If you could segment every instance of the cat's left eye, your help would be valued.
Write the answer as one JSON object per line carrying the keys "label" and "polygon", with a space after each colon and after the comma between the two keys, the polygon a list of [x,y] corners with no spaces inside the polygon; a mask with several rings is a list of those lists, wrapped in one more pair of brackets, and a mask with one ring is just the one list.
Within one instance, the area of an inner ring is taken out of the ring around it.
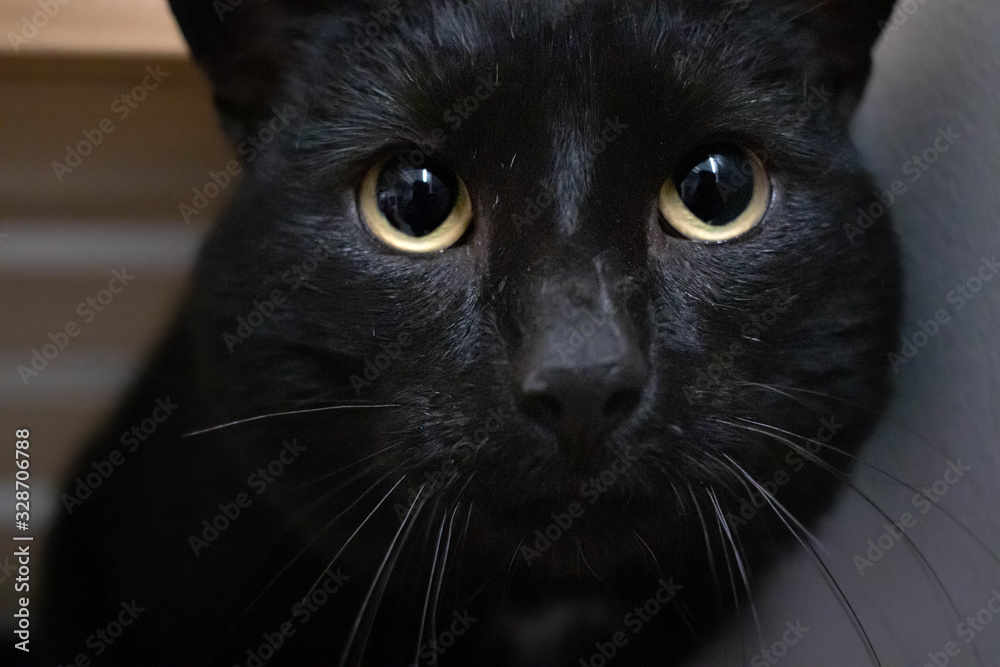
{"label": "cat's left eye", "polygon": [[370,169],[364,179],[358,196],[361,215],[366,225],[377,238],[391,247],[411,253],[427,253],[446,249],[458,241],[468,229],[472,215],[471,201],[465,185],[454,170],[440,162],[428,160],[416,167],[402,156],[382,162]]}
{"label": "cat's left eye", "polygon": [[751,151],[732,145],[720,145],[700,149],[687,157],[671,178],[666,181],[660,192],[659,208],[664,220],[681,235],[696,241],[719,242],[735,238],[747,232],[761,222],[767,210],[771,194],[770,178],[764,165]]}

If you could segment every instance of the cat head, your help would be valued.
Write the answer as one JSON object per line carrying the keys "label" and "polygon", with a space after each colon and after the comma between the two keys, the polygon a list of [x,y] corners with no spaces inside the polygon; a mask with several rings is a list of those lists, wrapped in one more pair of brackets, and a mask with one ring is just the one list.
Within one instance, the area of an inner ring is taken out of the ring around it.
{"label": "cat head", "polygon": [[782,471],[781,502],[804,521],[817,514],[843,481],[827,467],[845,468],[871,423],[887,392],[887,355],[896,337],[899,289],[894,236],[884,219],[859,235],[845,232],[876,192],[847,136],[848,121],[870,69],[870,52],[891,2],[519,1],[253,2],[172,0],[195,57],[209,74],[222,116],[242,158],[247,178],[201,256],[193,314],[206,376],[221,378],[210,394],[221,413],[233,418],[313,402],[382,404],[361,439],[330,434],[329,455],[345,465],[377,452],[378,471],[407,477],[436,507],[472,500],[487,539],[510,547],[541,520],[576,503],[587,510],[576,537],[585,552],[606,553],[636,532],[677,558],[703,558],[701,511],[723,518]]}

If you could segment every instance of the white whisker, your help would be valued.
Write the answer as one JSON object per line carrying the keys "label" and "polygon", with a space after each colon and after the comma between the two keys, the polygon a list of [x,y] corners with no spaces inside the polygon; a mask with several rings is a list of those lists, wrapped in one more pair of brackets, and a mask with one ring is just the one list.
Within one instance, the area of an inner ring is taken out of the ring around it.
{"label": "white whisker", "polygon": [[185,434],[181,437],[190,437],[195,436],[237,425],[271,418],[336,410],[351,409],[374,409],[379,408],[402,407],[400,404],[358,404],[356,405],[339,405],[305,409],[285,411],[265,414],[233,421],[194,431]]}

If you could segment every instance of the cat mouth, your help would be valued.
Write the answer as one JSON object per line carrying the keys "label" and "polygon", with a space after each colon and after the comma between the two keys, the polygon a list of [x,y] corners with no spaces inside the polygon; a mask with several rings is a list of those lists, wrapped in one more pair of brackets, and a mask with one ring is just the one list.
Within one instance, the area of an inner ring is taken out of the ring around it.
{"label": "cat mouth", "polygon": [[639,455],[629,451],[616,451],[607,455],[599,465],[583,465],[559,455],[531,459],[528,464],[505,457],[489,461],[481,460],[476,463],[476,479],[471,481],[469,490],[487,499],[492,507],[505,509],[509,512],[522,514],[527,512],[567,508],[575,504],[586,506],[614,504],[632,495],[636,480],[641,476],[642,465]]}
{"label": "cat mouth", "polygon": [[527,556],[531,550],[549,554],[557,565],[566,555],[575,565],[582,544],[602,549],[618,541],[626,534],[632,539],[632,534],[664,522],[663,508],[657,507],[654,501],[635,491],[633,480],[628,476],[630,466],[636,463],[623,457],[603,470],[589,473],[572,473],[530,490],[521,484],[517,491],[501,499],[495,491],[487,487],[472,495],[476,504],[478,519],[488,543],[496,543],[509,554],[512,545],[527,545],[527,549],[518,549]]}
{"label": "cat mouth", "polygon": [[642,535],[651,535],[650,527],[658,522],[635,506],[609,502],[589,504],[585,501],[578,500],[562,505],[537,506],[519,513],[493,512],[479,517],[476,530],[470,530],[469,539],[483,556],[490,560],[507,561],[510,566],[542,576],[564,576],[588,572],[598,574],[598,578],[623,576],[635,571],[636,563],[648,559],[654,540]]}

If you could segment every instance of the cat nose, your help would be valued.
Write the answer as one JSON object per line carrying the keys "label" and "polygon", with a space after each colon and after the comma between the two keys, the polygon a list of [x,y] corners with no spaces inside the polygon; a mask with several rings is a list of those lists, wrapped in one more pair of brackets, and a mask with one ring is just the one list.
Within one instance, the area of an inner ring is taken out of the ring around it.
{"label": "cat nose", "polygon": [[610,433],[635,412],[649,377],[649,369],[644,354],[632,336],[623,333],[618,324],[610,320],[603,323],[595,322],[589,327],[558,327],[537,334],[526,343],[517,372],[516,381],[521,411],[557,435],[561,452],[577,465],[602,459],[603,442]]}

